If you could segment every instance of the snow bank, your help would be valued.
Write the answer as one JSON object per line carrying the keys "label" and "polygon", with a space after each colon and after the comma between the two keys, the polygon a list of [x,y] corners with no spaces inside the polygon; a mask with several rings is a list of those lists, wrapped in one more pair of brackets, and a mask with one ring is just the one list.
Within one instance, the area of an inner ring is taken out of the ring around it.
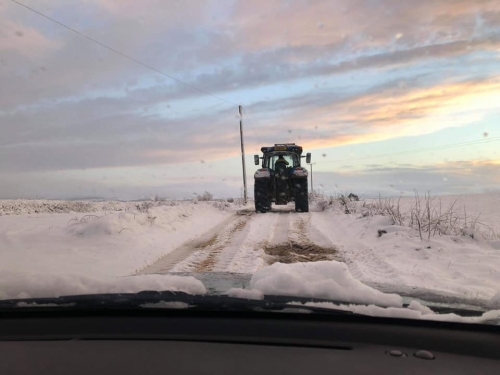
{"label": "snow bank", "polygon": [[481,239],[468,236],[456,236],[444,235],[421,239],[418,232],[407,227],[392,225],[392,221],[387,216],[360,217],[359,215],[348,215],[331,212],[318,212],[311,216],[310,225],[338,247],[338,255],[348,266],[350,272],[354,278],[370,284],[404,286],[438,291],[454,295],[461,298],[489,300],[500,291],[500,251]]}
{"label": "snow bank", "polygon": [[393,306],[402,306],[402,299],[399,295],[386,294],[367,286],[353,278],[345,264],[337,261],[319,261],[321,262],[287,264],[277,263],[262,269],[252,276],[249,288],[257,290],[267,295],[281,295],[329,299],[347,302],[368,303],[374,303],[378,305]]}
{"label": "snow bank", "polygon": [[[22,215],[48,213],[52,214],[57,213],[81,213],[138,211],[144,212],[148,209],[156,207],[181,205],[188,203],[184,201],[167,200],[163,201],[75,201],[53,200],[29,200],[25,199],[9,200],[4,200],[0,199],[0,216],[5,215]],[[228,208],[234,210],[238,209],[242,207],[242,202],[236,202],[232,203],[220,201],[210,201],[205,203],[210,204],[217,208],[222,209]]]}
{"label": "snow bank", "polygon": [[119,293],[135,293],[146,290],[163,291],[177,291],[192,294],[205,294],[206,290],[202,283],[193,277],[189,276],[159,275],[152,275],[121,277],[117,278],[107,277],[100,278],[81,275],[54,275],[0,271],[0,299],[56,297],[68,295]]}
{"label": "snow bank", "polygon": [[96,202],[92,201],[70,201],[48,200],[31,200],[19,199],[17,200],[0,200],[0,215],[20,215],[46,213],[85,213],[111,211],[122,211],[133,210],[142,204],[146,203],[152,206],[167,205],[175,205],[176,201],[162,202],[131,202],[109,201]]}

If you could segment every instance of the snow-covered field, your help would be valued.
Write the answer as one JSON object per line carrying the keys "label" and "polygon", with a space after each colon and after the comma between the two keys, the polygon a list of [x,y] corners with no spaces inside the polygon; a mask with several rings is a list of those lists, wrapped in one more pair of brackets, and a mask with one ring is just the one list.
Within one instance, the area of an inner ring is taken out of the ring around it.
{"label": "snow-covered field", "polygon": [[[385,300],[367,285],[382,286],[387,290],[402,288],[429,289],[465,298],[497,301],[500,290],[500,243],[490,236],[485,239],[477,233],[468,232],[437,235],[421,239],[418,231],[405,225],[396,225],[386,216],[364,214],[361,201],[357,212],[347,215],[337,207],[325,205],[320,199],[311,203],[311,213],[293,213],[293,205],[278,207],[268,214],[254,214],[251,203],[246,207],[220,202],[156,202],[148,204],[133,202],[79,202],[23,201],[0,201],[0,298],[7,298],[152,289],[166,289],[202,293],[203,285],[193,278],[166,277],[161,275],[173,272],[231,272],[253,274],[251,285],[256,291],[238,292],[258,297],[262,293],[288,294],[286,290],[313,297],[319,290],[324,298],[356,296],[358,290],[363,298]],[[481,225],[492,233],[500,233],[500,216],[497,212],[500,194],[460,196],[458,206],[472,217],[480,217]],[[303,264],[325,264],[323,273],[302,270]],[[456,201],[457,197],[441,197],[441,205]],[[413,199],[405,197],[400,205],[409,209]],[[340,277],[326,276],[328,272],[344,276]]]}
{"label": "snow-covered field", "polygon": [[[189,202],[178,202],[173,205],[156,205],[146,210],[141,203],[138,211],[134,204],[115,204],[89,203],[88,212],[49,213],[0,216],[0,271],[29,272],[47,274],[80,274],[90,276],[124,276],[132,274],[170,252],[185,242],[194,239],[211,229],[232,214],[216,202],[193,204]],[[26,201],[19,201],[23,208],[21,212],[32,212],[32,206],[38,207],[38,202],[33,202],[31,207]],[[70,202],[66,205],[60,202],[54,202],[53,206],[71,208],[75,202]],[[102,211],[94,209],[113,206],[114,210]]]}

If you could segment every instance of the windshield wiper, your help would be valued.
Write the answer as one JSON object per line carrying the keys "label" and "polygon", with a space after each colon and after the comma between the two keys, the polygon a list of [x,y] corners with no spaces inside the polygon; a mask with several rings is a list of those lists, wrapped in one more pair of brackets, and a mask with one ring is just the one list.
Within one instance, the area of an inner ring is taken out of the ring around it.
{"label": "windshield wiper", "polygon": [[[43,298],[21,299],[0,300],[0,312],[4,311],[40,310],[49,311],[50,309],[80,311],[133,311],[152,308],[169,310],[178,309],[187,309],[191,311],[236,312],[273,312],[312,313],[334,315],[367,316],[361,313],[350,311],[349,306],[366,306],[368,303],[357,303],[324,299],[288,296],[281,296],[267,295],[260,300],[232,297],[225,295],[193,295],[182,292],[162,291],[145,291],[137,293],[125,293],[64,296],[55,298]],[[463,317],[481,316],[485,311],[480,309],[468,309],[463,307],[443,306],[431,306],[433,312],[437,314],[453,313]],[[316,303],[327,302],[329,306],[321,306]],[[402,308],[407,308],[409,304],[403,304]],[[388,306],[378,306],[383,308]]]}
{"label": "windshield wiper", "polygon": [[32,311],[34,309],[47,311],[51,309],[86,310],[130,310],[154,308],[177,309],[187,308],[191,310],[214,311],[288,312],[319,313],[331,315],[360,315],[347,310],[303,305],[302,302],[310,302],[315,300],[292,297],[274,296],[267,296],[261,300],[238,298],[225,295],[193,295],[180,292],[165,291],[161,292],[153,291],[145,291],[137,293],[126,293],[65,296],[54,298],[43,298],[21,299],[0,300],[0,312],[25,309]]}

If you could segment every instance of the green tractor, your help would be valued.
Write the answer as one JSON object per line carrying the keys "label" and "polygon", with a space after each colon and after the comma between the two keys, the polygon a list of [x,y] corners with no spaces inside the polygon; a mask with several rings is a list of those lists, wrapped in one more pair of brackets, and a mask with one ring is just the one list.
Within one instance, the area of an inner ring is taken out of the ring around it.
{"label": "green tractor", "polygon": [[[292,201],[295,201],[295,212],[309,212],[308,191],[308,174],[307,169],[301,166],[302,151],[302,147],[294,144],[296,143],[286,143],[284,144],[276,144],[271,147],[262,147],[261,150],[264,156],[254,155],[254,159],[255,165],[259,165],[262,159],[261,168],[256,171],[254,176],[255,182],[254,190],[255,208],[257,212],[264,213],[270,211],[272,202],[278,205],[285,205]],[[305,157],[307,163],[311,163],[311,154],[307,153]]]}

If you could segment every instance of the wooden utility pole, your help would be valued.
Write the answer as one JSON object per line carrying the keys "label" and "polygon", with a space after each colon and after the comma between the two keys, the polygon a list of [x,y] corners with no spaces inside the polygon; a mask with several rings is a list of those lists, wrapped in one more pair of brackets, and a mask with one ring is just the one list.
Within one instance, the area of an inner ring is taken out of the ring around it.
{"label": "wooden utility pole", "polygon": [[247,201],[247,187],[246,170],[245,161],[244,144],[243,135],[242,114],[242,107],[240,104],[239,108],[240,120],[240,136],[241,144],[242,162],[243,176],[244,196],[244,202],[246,205]]}

